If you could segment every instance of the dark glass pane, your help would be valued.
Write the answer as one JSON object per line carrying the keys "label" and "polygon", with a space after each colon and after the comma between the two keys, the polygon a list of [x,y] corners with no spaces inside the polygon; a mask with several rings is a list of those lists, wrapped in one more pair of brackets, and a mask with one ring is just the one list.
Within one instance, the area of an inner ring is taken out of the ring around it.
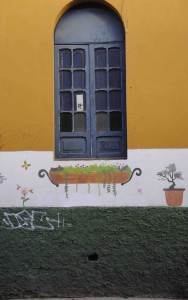
{"label": "dark glass pane", "polygon": [[72,114],[70,113],[61,113],[60,116],[60,132],[72,132]]}
{"label": "dark glass pane", "polygon": [[59,52],[59,67],[62,68],[71,68],[71,50],[69,49],[61,49]]}
{"label": "dark glass pane", "polygon": [[71,72],[69,71],[61,71],[60,74],[60,89],[70,89],[72,85],[71,74]]}
{"label": "dark glass pane", "polygon": [[72,109],[72,96],[70,92],[64,92],[60,94],[60,110],[67,111],[73,110]]}
{"label": "dark glass pane", "polygon": [[110,115],[110,131],[121,131],[122,129],[122,116],[121,112],[111,112]]}
{"label": "dark glass pane", "polygon": [[81,49],[76,49],[75,51],[74,49],[73,56],[73,67],[76,68],[85,68],[85,50]]}
{"label": "dark glass pane", "polygon": [[96,89],[105,88],[107,87],[107,74],[106,70],[99,70],[95,71],[95,85]]}
{"label": "dark glass pane", "polygon": [[73,76],[74,84],[74,88],[80,88],[84,89],[85,87],[85,72],[83,71],[74,71]]}
{"label": "dark glass pane", "polygon": [[108,129],[108,117],[107,113],[101,112],[100,113],[96,113],[96,131],[101,132],[106,132]]}
{"label": "dark glass pane", "polygon": [[99,91],[95,93],[96,109],[97,110],[107,110],[107,93],[104,91]]}
{"label": "dark glass pane", "polygon": [[98,68],[102,67],[106,67],[106,49],[99,49],[101,48],[95,50],[95,67]]}
{"label": "dark glass pane", "polygon": [[86,117],[85,113],[77,113],[75,114],[74,115],[74,132],[85,132],[86,130]]}
{"label": "dark glass pane", "polygon": [[117,109],[121,109],[121,92],[119,91],[110,91],[109,95],[109,99],[110,109],[113,110]]}
{"label": "dark glass pane", "polygon": [[74,110],[77,111],[86,110],[86,97],[85,93],[81,92],[78,92],[74,93]]}
{"label": "dark glass pane", "polygon": [[109,73],[109,87],[112,88],[121,88],[121,71],[118,69],[112,69],[114,70],[110,70]]}
{"label": "dark glass pane", "polygon": [[109,67],[119,67],[120,65],[120,49],[118,48],[112,48],[110,49],[109,50]]}

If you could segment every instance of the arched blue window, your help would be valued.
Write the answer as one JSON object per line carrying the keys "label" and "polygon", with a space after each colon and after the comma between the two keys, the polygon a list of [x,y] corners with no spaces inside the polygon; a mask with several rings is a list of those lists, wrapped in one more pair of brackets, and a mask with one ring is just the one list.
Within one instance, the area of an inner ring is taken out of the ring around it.
{"label": "arched blue window", "polygon": [[124,29],[121,21],[114,11],[105,6],[92,3],[87,3],[75,6],[69,10],[61,17],[56,26],[54,39],[55,43],[55,150],[55,154],[56,158],[125,158],[127,146],[126,143],[126,117],[125,86],[125,46]]}

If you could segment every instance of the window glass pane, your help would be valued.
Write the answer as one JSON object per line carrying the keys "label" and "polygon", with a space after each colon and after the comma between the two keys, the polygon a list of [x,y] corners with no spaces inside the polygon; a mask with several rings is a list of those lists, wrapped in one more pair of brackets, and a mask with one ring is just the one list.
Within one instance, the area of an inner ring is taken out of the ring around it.
{"label": "window glass pane", "polygon": [[72,110],[72,96],[70,92],[64,92],[60,94],[60,108],[61,112],[62,110],[64,111],[68,111]]}
{"label": "window glass pane", "polygon": [[96,113],[96,131],[101,132],[106,132],[108,129],[108,117],[107,113],[103,112],[99,112],[101,113]]}
{"label": "window glass pane", "polygon": [[60,116],[60,132],[72,132],[72,114],[70,113],[61,113]]}
{"label": "window glass pane", "polygon": [[110,70],[109,73],[109,87],[112,88],[120,88],[121,86],[121,71],[118,69],[112,69],[114,70]]}
{"label": "window glass pane", "polygon": [[60,71],[60,89],[67,89],[71,88],[72,84],[71,76],[71,72],[69,71]]}
{"label": "window glass pane", "polygon": [[96,89],[105,88],[107,87],[107,74],[106,70],[96,70],[95,73],[95,85]]}
{"label": "window glass pane", "polygon": [[74,110],[77,111],[86,110],[86,96],[84,92],[77,92],[75,93],[74,94]]}
{"label": "window glass pane", "polygon": [[98,48],[100,49],[96,49],[95,52],[95,67],[98,68],[102,67],[106,67],[106,49],[101,48],[103,49]]}
{"label": "window glass pane", "polygon": [[121,109],[121,91],[110,91],[109,95],[109,99],[110,109],[113,110],[117,109]]}
{"label": "window glass pane", "polygon": [[122,116],[121,112],[111,112],[110,115],[110,131],[121,131],[122,129]]}
{"label": "window glass pane", "polygon": [[74,84],[74,88],[80,88],[84,89],[85,87],[85,72],[83,71],[74,71],[73,76]]}
{"label": "window glass pane", "polygon": [[71,68],[71,50],[69,49],[61,49],[59,52],[59,67],[62,68]]}
{"label": "window glass pane", "polygon": [[77,132],[85,132],[86,130],[86,117],[85,113],[75,113],[74,116],[74,131]]}
{"label": "window glass pane", "polygon": [[107,110],[107,93],[104,91],[99,91],[95,93],[96,109],[97,110]]}
{"label": "window glass pane", "polygon": [[112,48],[110,49],[109,50],[109,67],[119,67],[120,65],[120,49],[118,48]]}
{"label": "window glass pane", "polygon": [[74,49],[73,56],[73,67],[76,68],[85,68],[85,51],[82,49],[76,49],[75,51]]}

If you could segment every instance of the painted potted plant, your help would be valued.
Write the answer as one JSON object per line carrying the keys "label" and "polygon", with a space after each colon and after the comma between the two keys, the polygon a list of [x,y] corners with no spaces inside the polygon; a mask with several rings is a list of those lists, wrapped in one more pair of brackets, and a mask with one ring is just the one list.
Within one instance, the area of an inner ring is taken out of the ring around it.
{"label": "painted potted plant", "polygon": [[42,178],[46,175],[49,178],[50,182],[58,187],[60,184],[64,184],[64,188],[67,199],[68,197],[68,184],[76,184],[76,192],[78,189],[78,184],[88,184],[88,192],[90,192],[90,184],[93,183],[98,184],[99,196],[100,194],[100,184],[102,184],[104,189],[106,188],[108,193],[113,192],[114,196],[117,196],[116,184],[121,182],[121,186],[129,182],[132,178],[135,173],[139,177],[142,173],[141,168],[134,168],[133,170],[127,165],[117,163],[116,165],[108,165],[104,164],[96,165],[92,165],[86,166],[82,164],[78,164],[75,166],[69,165],[71,166],[61,166],[54,168],[50,169],[49,174],[45,169],[41,169],[38,173],[39,177]]}
{"label": "painted potted plant", "polygon": [[172,163],[163,170],[157,173],[157,175],[160,177],[159,180],[169,181],[167,182],[171,183],[171,184],[169,188],[164,188],[166,200],[168,206],[181,206],[181,205],[183,201],[183,192],[186,190],[183,188],[175,188],[176,185],[175,182],[178,179],[183,180],[182,176],[182,172],[176,170],[176,165],[173,163]]}
{"label": "painted potted plant", "polygon": [[100,184],[103,184],[103,188],[106,188],[108,193],[112,191],[115,196],[117,195],[116,184],[121,183],[128,182],[131,176],[131,169],[126,165],[116,166],[118,165],[94,165],[86,166],[82,164],[81,165],[77,164],[76,166],[66,166],[62,167],[60,166],[56,168],[51,168],[49,174],[49,178],[51,182],[57,186],[60,184],[64,184],[64,188],[67,199],[68,197],[68,191],[69,189],[68,184],[76,184],[76,192],[78,189],[78,184],[88,184],[88,192],[90,192],[90,183],[98,183],[98,189],[100,196]]}
{"label": "painted potted plant", "polygon": [[75,166],[70,166],[62,167],[60,166],[56,168],[51,168],[50,173],[49,171],[49,176],[52,182],[56,184],[61,184],[67,182],[71,184],[82,183],[104,183],[108,182],[111,183],[115,182],[116,183],[120,183],[128,181],[131,175],[131,170],[127,165],[120,167],[121,166],[109,165],[93,165],[89,166],[79,165],[79,164]]}

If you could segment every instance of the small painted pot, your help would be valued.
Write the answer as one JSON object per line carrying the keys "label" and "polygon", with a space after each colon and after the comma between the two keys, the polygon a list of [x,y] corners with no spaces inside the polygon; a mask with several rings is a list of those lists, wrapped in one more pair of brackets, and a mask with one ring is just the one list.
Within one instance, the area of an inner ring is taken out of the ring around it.
{"label": "small painted pot", "polygon": [[163,189],[165,192],[166,201],[168,206],[173,206],[178,207],[182,205],[183,201],[183,192],[186,190],[183,188],[177,188],[173,189]]}

